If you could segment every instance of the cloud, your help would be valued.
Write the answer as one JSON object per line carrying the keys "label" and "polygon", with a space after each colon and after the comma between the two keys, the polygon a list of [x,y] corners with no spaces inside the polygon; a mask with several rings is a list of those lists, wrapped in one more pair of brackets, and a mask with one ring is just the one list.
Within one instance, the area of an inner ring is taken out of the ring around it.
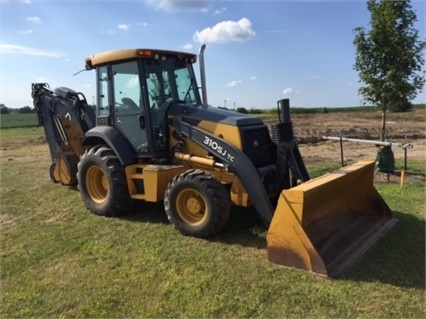
{"label": "cloud", "polygon": [[220,8],[222,9],[218,9],[213,12],[213,15],[218,15],[225,12],[226,10],[227,12],[227,8],[225,7]]}
{"label": "cloud", "polygon": [[128,31],[129,27],[130,27],[129,24],[120,24],[117,26],[119,30],[126,31]]}
{"label": "cloud", "polygon": [[250,80],[256,80],[257,77],[256,76],[252,76],[251,75]]}
{"label": "cloud", "polygon": [[25,19],[29,22],[34,23],[41,23],[41,19],[39,17],[35,16],[30,16],[32,17],[28,17]]}
{"label": "cloud", "polygon": [[139,87],[139,80],[138,76],[135,76],[129,80],[126,84],[127,87],[132,89],[135,88]]}
{"label": "cloud", "polygon": [[23,30],[17,32],[21,35],[29,35],[34,31],[31,29],[27,29],[29,30]]}
{"label": "cloud", "polygon": [[241,80],[234,80],[228,83],[227,84],[228,87],[235,87],[243,83],[242,82]]}
{"label": "cloud", "polygon": [[175,0],[146,0],[147,4],[158,9],[168,12],[177,11],[198,11],[207,12],[211,5],[212,0],[183,0],[179,1]]}
{"label": "cloud", "polygon": [[67,56],[63,53],[59,51],[45,51],[33,48],[27,47],[11,44],[6,44],[2,43],[1,45],[0,43],[0,54],[9,54],[16,55],[18,54],[36,56],[42,56],[56,58],[63,58]]}
{"label": "cloud", "polygon": [[289,95],[294,94],[297,92],[292,88],[286,88],[282,91],[283,95]]}
{"label": "cloud", "polygon": [[186,50],[192,50],[193,49],[193,45],[191,44],[185,44],[184,46],[183,44],[183,49]]}
{"label": "cloud", "polygon": [[234,21],[224,21],[219,23],[212,27],[208,27],[201,31],[196,31],[193,37],[196,42],[203,43],[215,43],[238,42],[244,42],[254,37],[256,34],[252,29],[252,25],[249,19],[243,18],[236,22]]}

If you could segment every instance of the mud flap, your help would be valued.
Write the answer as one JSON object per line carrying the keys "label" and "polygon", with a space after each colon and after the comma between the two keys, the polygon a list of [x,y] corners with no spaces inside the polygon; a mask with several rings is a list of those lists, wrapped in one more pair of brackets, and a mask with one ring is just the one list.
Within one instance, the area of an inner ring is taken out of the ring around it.
{"label": "mud flap", "polygon": [[340,276],[388,230],[396,223],[396,219],[392,218],[391,210],[377,191],[373,185],[374,171],[374,162],[362,161],[351,166],[345,167],[336,171],[282,192],[269,229],[267,237],[268,255],[270,261],[280,265],[302,269],[335,278]]}

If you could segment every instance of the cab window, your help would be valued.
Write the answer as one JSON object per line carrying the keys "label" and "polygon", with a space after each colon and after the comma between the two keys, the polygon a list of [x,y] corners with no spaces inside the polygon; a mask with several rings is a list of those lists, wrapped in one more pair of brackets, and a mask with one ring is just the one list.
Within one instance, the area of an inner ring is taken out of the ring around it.
{"label": "cab window", "polygon": [[112,65],[114,102],[115,112],[118,114],[136,114],[141,113],[143,104],[140,85],[138,67],[137,61],[132,61],[128,62]]}
{"label": "cab window", "polygon": [[108,67],[106,66],[101,66],[103,67],[99,67],[97,75],[98,75],[98,90],[99,94],[98,107],[98,116],[104,117],[110,115],[109,91],[109,86]]}

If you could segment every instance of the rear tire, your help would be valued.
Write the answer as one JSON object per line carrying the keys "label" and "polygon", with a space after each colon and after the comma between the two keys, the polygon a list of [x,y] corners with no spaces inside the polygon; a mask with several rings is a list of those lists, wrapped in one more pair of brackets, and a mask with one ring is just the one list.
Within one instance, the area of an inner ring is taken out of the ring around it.
{"label": "rear tire", "polygon": [[87,208],[94,214],[102,216],[118,216],[129,212],[132,208],[132,201],[129,196],[126,177],[124,168],[115,154],[108,146],[96,146],[87,150],[81,157],[78,167],[77,177],[78,181],[78,186],[82,198]]}
{"label": "rear tire", "polygon": [[167,187],[165,192],[164,201],[165,210],[169,220],[182,234],[191,236],[204,238],[212,236],[220,232],[224,227],[229,219],[230,209],[230,201],[229,196],[222,184],[210,174],[201,170],[189,170],[179,175],[174,177]]}

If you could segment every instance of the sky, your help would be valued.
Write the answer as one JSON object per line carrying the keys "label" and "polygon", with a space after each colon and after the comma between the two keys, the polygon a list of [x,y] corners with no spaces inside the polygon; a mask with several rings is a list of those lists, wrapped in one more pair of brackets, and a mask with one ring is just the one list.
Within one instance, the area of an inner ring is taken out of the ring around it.
{"label": "sky", "polygon": [[[362,97],[357,93],[360,86],[358,74],[353,69],[355,54],[353,29],[357,27],[369,28],[370,15],[365,1],[357,0],[322,1],[260,0],[77,0],[0,0],[0,102],[11,108],[32,107],[31,84],[37,82],[46,82],[53,88],[65,86],[84,94],[90,104],[96,99],[95,71],[87,71],[74,75],[84,68],[84,59],[99,52],[129,48],[155,48],[189,52],[198,54],[202,43],[207,44],[205,55],[208,103],[214,106],[257,108],[263,109],[275,107],[280,99],[289,98],[291,107],[348,107],[362,105]],[[425,4],[424,0],[412,0],[412,7],[418,16],[415,28],[419,31],[420,39],[426,39]],[[426,93],[424,89],[413,102],[426,103]],[[199,80],[199,63],[194,65]]]}

